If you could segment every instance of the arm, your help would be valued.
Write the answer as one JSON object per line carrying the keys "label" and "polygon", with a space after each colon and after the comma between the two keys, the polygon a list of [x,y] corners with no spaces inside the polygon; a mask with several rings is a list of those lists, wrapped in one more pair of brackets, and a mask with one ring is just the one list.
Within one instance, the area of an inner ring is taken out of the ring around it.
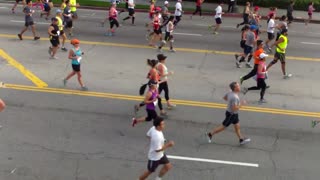
{"label": "arm", "polygon": [[157,100],[157,98],[150,100],[149,99],[151,98],[152,94],[151,92],[148,92],[145,97],[144,102],[144,103],[148,104],[152,103]]}
{"label": "arm", "polygon": [[70,49],[69,52],[68,58],[72,60],[72,59],[76,58],[74,56],[74,53],[72,49]]}
{"label": "arm", "polygon": [[173,146],[174,144],[174,142],[172,141],[170,141],[163,146],[162,147],[161,149],[155,151],[158,152],[165,151],[166,149]]}
{"label": "arm", "polygon": [[271,49],[274,45],[275,46],[281,50],[284,50],[278,46],[278,44],[284,42],[284,39],[283,38],[279,38],[278,41],[274,42],[274,43],[271,47]]}
{"label": "arm", "polygon": [[229,100],[227,98],[227,94],[222,98],[226,101]]}
{"label": "arm", "polygon": [[48,34],[52,36],[56,36],[56,34],[53,34],[51,31],[55,29],[51,26],[48,28]]}

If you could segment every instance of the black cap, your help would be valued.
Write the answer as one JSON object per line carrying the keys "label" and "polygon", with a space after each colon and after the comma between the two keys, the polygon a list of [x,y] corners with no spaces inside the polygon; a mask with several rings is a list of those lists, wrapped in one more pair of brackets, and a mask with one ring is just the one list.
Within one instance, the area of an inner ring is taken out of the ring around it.
{"label": "black cap", "polygon": [[257,46],[261,45],[263,42],[263,40],[257,40]]}
{"label": "black cap", "polygon": [[160,62],[160,60],[164,60],[168,57],[162,54],[158,54],[157,57]]}
{"label": "black cap", "polygon": [[288,29],[282,29],[281,34],[289,32],[288,31]]}
{"label": "black cap", "polygon": [[52,16],[51,21],[58,21],[58,19],[54,17],[53,18]]}
{"label": "black cap", "polygon": [[158,83],[158,82],[153,80],[149,80],[148,85],[149,86],[153,85],[157,85]]}

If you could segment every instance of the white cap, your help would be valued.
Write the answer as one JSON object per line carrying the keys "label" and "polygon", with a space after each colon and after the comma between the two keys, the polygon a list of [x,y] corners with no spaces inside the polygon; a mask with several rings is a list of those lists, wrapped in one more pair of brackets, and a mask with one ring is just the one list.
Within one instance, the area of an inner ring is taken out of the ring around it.
{"label": "white cap", "polygon": [[264,57],[268,57],[268,54],[262,53],[261,53],[259,57],[261,59],[266,58]]}
{"label": "white cap", "polygon": [[168,1],[164,1],[165,6],[166,5],[170,3]]}

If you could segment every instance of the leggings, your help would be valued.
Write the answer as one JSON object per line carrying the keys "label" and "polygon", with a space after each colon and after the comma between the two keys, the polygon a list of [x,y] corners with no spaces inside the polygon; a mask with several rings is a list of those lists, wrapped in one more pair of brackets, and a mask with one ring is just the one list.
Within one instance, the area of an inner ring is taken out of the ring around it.
{"label": "leggings", "polygon": [[196,6],[196,9],[194,13],[192,14],[194,15],[199,12],[200,16],[202,16],[202,11],[201,6]]}
{"label": "leggings", "polygon": [[249,14],[243,14],[243,22],[238,25],[250,24],[249,23]]}
{"label": "leggings", "polygon": [[[161,103],[161,99],[162,98],[158,97],[158,106],[160,110],[163,110],[162,101]],[[144,101],[143,103],[142,101],[139,105],[139,107],[141,107],[145,105]]]}
{"label": "leggings", "polygon": [[261,89],[260,94],[260,99],[264,99],[265,89],[266,91],[266,86],[265,79],[261,78],[258,78],[257,81],[257,86],[251,87],[247,89],[250,90],[257,90]]}
{"label": "leggings", "polygon": [[246,80],[256,75],[257,73],[258,68],[258,64],[255,64],[252,70],[253,71],[251,71],[246,75],[241,78],[244,80]]}
{"label": "leggings", "polygon": [[180,21],[182,16],[175,16],[174,26],[178,26],[177,25]]}
{"label": "leggings", "polygon": [[169,99],[169,90],[167,81],[160,83],[159,86],[158,91],[160,95],[163,89],[165,93],[165,98],[167,102]]}

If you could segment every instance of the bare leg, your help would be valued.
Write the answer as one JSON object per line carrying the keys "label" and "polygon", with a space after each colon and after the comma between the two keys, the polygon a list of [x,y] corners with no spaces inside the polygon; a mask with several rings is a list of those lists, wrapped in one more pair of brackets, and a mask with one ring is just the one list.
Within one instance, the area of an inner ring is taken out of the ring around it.
{"label": "bare leg", "polygon": [[36,37],[36,32],[35,25],[33,25],[31,26],[32,30],[33,36]]}
{"label": "bare leg", "polygon": [[139,177],[139,180],[145,180],[148,176],[152,174],[152,172],[146,171]]}
{"label": "bare leg", "polygon": [[172,168],[172,164],[170,163],[166,164],[162,167],[162,168],[159,173],[159,177],[161,178]]}
{"label": "bare leg", "polygon": [[52,47],[52,52],[51,56],[54,57],[55,57],[56,54],[59,47],[60,46],[55,46],[57,47]]}
{"label": "bare leg", "polygon": [[77,72],[76,73],[78,77],[78,81],[81,87],[85,87],[84,86],[82,79],[81,71]]}
{"label": "bare leg", "polygon": [[76,74],[76,73],[77,72],[73,71],[64,79],[67,80],[68,80]]}
{"label": "bare leg", "polygon": [[212,130],[211,135],[217,134],[218,133],[224,130],[226,128],[222,125],[219,126],[213,129],[213,132]]}
{"label": "bare leg", "polygon": [[239,139],[243,139],[243,138],[240,131],[240,124],[238,123],[234,125],[235,132]]}
{"label": "bare leg", "polygon": [[20,35],[22,35],[27,31],[28,27],[24,26],[24,27],[20,33]]}
{"label": "bare leg", "polygon": [[285,74],[286,76],[286,72],[285,63],[281,63],[281,68],[284,76]]}

